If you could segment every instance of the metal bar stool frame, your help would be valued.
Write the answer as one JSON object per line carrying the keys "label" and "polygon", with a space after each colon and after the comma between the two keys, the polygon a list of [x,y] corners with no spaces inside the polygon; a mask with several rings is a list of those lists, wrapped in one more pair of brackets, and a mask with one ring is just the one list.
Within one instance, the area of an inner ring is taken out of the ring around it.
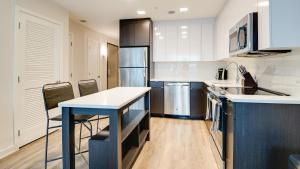
{"label": "metal bar stool frame", "polygon": [[[58,107],[58,103],[64,101],[70,100],[75,98],[74,96],[72,84],[69,82],[57,82],[59,83],[55,83],[47,84],[43,85],[42,91],[44,100],[44,104],[45,108],[47,121],[46,132],[45,154],[45,162],[44,160],[45,165],[45,169],[47,169],[47,163],[50,162],[62,159],[63,158],[62,156],[48,160],[48,155],[49,135],[49,130],[53,129],[57,129],[62,127],[62,125],[60,125],[50,126],[50,122],[53,121],[60,121],[61,115],[56,116],[57,118],[58,119],[52,118],[50,118],[49,113],[49,111]],[[58,89],[64,87],[63,85],[70,87],[70,96],[66,98],[64,98],[58,94],[54,96],[51,97],[53,97],[57,96],[57,100],[53,102],[49,105],[49,100],[47,99],[52,99],[47,97],[47,90],[52,89]],[[90,136],[84,138],[88,138],[92,136],[92,131],[93,131],[91,122],[86,118],[81,118],[83,119],[78,118],[75,123],[76,124],[80,124],[80,133],[78,153],[74,154],[76,155],[80,155],[79,154],[88,152],[88,150],[80,152],[81,144],[81,139],[85,139],[81,137],[82,129],[82,125],[86,127],[85,128],[89,130],[90,134]],[[89,125],[88,127],[86,124],[87,122]]]}

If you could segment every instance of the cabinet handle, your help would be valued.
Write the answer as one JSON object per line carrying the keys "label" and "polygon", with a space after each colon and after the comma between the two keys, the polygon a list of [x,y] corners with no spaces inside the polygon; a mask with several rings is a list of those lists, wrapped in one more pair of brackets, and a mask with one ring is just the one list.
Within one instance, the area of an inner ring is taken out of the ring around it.
{"label": "cabinet handle", "polygon": [[232,116],[232,113],[229,113],[225,112],[225,115],[228,116]]}

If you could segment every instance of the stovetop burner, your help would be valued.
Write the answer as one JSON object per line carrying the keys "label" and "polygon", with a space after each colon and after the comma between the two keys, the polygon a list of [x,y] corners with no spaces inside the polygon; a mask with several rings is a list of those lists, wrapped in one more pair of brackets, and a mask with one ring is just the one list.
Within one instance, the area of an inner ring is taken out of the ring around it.
{"label": "stovetop burner", "polygon": [[253,88],[237,87],[223,87],[220,89],[222,89],[231,94],[236,95],[268,95],[273,96],[271,95],[276,96],[289,96],[289,95],[282,93],[266,89],[262,88]]}

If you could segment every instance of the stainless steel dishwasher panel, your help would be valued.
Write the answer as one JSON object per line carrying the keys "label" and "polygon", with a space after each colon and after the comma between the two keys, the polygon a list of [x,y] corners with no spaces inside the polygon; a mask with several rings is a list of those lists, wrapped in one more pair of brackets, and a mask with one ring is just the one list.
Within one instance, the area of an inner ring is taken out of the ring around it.
{"label": "stainless steel dishwasher panel", "polygon": [[165,104],[164,108],[164,112],[165,114],[174,115],[178,115],[189,116],[190,114],[190,85],[189,83],[169,82],[167,83],[165,83],[164,90],[164,96],[165,94],[164,100],[164,104]]}

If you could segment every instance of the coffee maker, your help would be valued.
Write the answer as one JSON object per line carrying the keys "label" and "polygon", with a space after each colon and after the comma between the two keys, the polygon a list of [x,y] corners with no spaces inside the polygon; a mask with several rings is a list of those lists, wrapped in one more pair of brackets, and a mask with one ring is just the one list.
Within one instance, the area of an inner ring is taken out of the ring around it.
{"label": "coffee maker", "polygon": [[[228,71],[227,73],[227,69],[223,68],[218,68],[218,71],[216,75],[216,79],[219,80],[227,80],[228,76],[227,75]],[[224,76],[223,74],[224,72]]]}

